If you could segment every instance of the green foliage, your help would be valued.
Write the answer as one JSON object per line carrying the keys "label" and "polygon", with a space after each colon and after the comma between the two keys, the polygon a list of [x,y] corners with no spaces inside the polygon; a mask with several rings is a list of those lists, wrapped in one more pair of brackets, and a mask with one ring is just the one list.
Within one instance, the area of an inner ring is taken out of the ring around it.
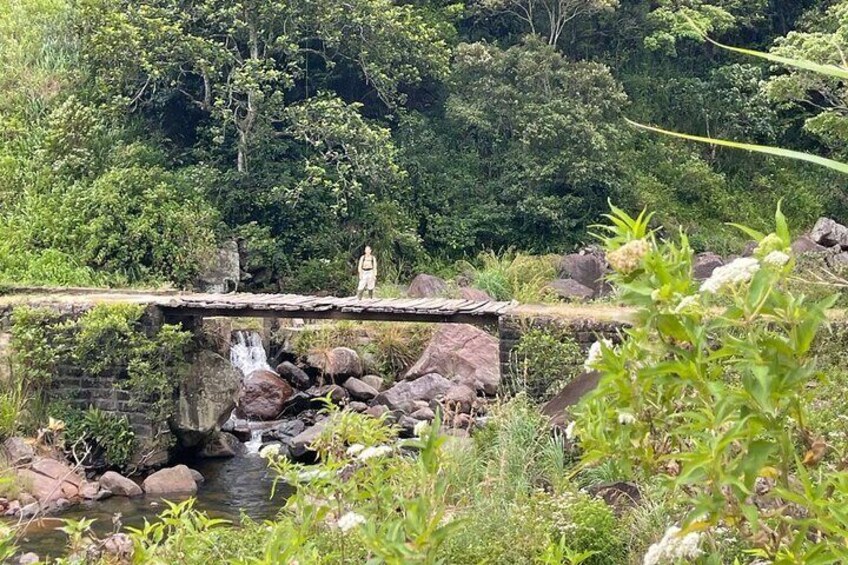
{"label": "green foliage", "polygon": [[556,257],[551,255],[535,256],[507,251],[500,254],[489,252],[479,254],[475,262],[460,262],[458,266],[463,275],[469,278],[474,287],[484,291],[496,300],[516,300],[523,303],[537,303],[552,300],[545,288],[548,283],[556,277]]}
{"label": "green foliage", "polygon": [[511,365],[511,373],[508,377],[509,389],[513,394],[523,390],[532,401],[544,402],[561,390],[571,379],[582,371],[583,352],[568,332],[553,332],[534,328],[522,334],[512,354]]}
{"label": "green foliage", "polygon": [[0,524],[0,560],[7,561],[5,560],[10,560],[16,555],[17,551],[15,530],[4,523],[5,524]]}
{"label": "green foliage", "polygon": [[23,420],[23,416],[27,408],[28,397],[24,389],[23,380],[15,379],[14,382],[2,383],[3,387],[0,391],[0,440],[13,436],[18,432]]}
{"label": "green foliage", "polygon": [[[686,524],[696,531],[700,524],[732,523],[752,537],[767,519],[790,529],[768,546],[766,553],[775,556],[790,548],[799,555],[843,555],[839,544],[806,545],[806,526],[785,513],[764,517],[751,498],[756,480],[776,480],[778,495],[812,510],[819,508],[818,489],[825,483],[839,492],[842,476],[814,478],[807,469],[820,463],[815,441],[801,442],[807,430],[807,384],[818,377],[811,346],[834,298],[813,303],[785,288],[793,268],[788,223],[778,207],[773,232],[767,235],[739,226],[759,243],[753,257],[735,260],[698,286],[691,278],[692,251],[684,234],[672,241],[659,241],[623,211],[613,208],[605,242],[623,302],[635,308],[635,324],[620,347],[604,346],[592,366],[604,374],[600,384],[583,405],[576,428],[584,454],[583,465],[613,460],[626,469],[640,467],[646,474],[664,476],[691,490],[691,510]],[[819,513],[815,528],[842,529],[840,518]]]}
{"label": "green foliage", "polygon": [[80,457],[87,453],[83,460],[83,464],[93,467],[125,468],[130,462],[135,449],[135,435],[126,417],[92,408],[82,410],[53,405],[49,410],[50,416],[63,422],[65,426],[63,436],[65,448]]}
{"label": "green foliage", "polygon": [[59,331],[59,318],[55,311],[23,306],[13,309],[10,346],[12,351],[11,364],[14,378],[21,383],[26,383],[27,390],[37,390],[49,385],[55,372],[56,364],[60,354],[54,339]]}

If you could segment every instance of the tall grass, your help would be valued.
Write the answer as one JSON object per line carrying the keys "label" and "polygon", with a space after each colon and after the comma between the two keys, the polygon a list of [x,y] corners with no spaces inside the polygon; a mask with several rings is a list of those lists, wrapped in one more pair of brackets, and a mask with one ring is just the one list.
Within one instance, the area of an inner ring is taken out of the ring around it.
{"label": "tall grass", "polygon": [[549,302],[555,300],[546,290],[546,286],[557,276],[556,261],[558,257],[553,255],[536,256],[508,251],[498,254],[492,251],[481,253],[474,262],[461,262],[458,266],[471,279],[473,286],[484,291],[497,300],[515,300],[522,303]]}
{"label": "tall grass", "polygon": [[0,392],[0,440],[7,438],[14,435],[19,431],[23,415],[26,413],[28,399],[22,381],[13,379],[12,382],[7,383]]}

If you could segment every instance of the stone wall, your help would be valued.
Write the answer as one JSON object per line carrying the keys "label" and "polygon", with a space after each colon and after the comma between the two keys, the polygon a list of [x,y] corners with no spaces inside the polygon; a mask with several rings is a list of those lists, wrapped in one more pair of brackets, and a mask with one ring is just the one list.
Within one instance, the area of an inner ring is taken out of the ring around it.
{"label": "stone wall", "polygon": [[522,335],[530,330],[537,329],[553,332],[562,332],[571,336],[585,353],[593,343],[599,339],[610,339],[615,342],[620,341],[619,331],[627,325],[626,320],[595,317],[576,318],[572,316],[564,317],[552,313],[538,312],[518,312],[500,318],[498,330],[500,347],[500,365],[502,378],[509,375],[512,368],[512,354]]}
{"label": "stone wall", "polygon": [[[167,447],[173,442],[167,422],[154,422],[143,406],[131,403],[131,395],[125,384],[128,378],[125,368],[119,367],[102,375],[93,375],[66,359],[56,367],[55,374],[45,397],[48,402],[61,401],[81,410],[93,407],[106,412],[127,417],[136,435],[137,449],[134,464],[140,468],[157,466],[166,463],[168,458]],[[0,363],[9,366],[8,343],[11,332],[11,316],[14,306],[1,306],[0,311],[0,345],[7,344],[0,348]],[[46,306],[55,310],[61,319],[72,320],[79,318],[89,308],[81,305],[70,306],[63,304]],[[142,319],[146,332],[157,332],[162,323],[162,317],[158,309],[150,308]]]}

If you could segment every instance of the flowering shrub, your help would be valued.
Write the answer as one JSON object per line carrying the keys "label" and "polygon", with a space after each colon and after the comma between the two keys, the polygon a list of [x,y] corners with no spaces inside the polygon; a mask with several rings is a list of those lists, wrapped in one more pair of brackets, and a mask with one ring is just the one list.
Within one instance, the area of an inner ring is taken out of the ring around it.
{"label": "flowering shrub", "polygon": [[[615,271],[611,277],[624,303],[635,308],[635,320],[621,345],[600,344],[590,365],[604,375],[598,387],[580,409],[576,426],[571,430],[585,451],[583,465],[613,461],[626,475],[639,471],[676,482],[690,497],[690,511],[682,529],[670,529],[645,558],[645,563],[674,562],[685,553],[695,555],[694,534],[721,524],[738,528],[741,536],[763,556],[788,562],[808,562],[814,556],[825,564],[848,558],[844,540],[848,531],[848,519],[828,510],[822,499],[826,491],[839,500],[846,498],[848,481],[841,473],[820,474],[818,467],[824,443],[808,433],[805,401],[808,383],[818,377],[811,345],[834,298],[813,302],[787,288],[794,263],[788,226],[778,207],[774,233],[764,234],[741,228],[759,243],[752,257],[736,259],[699,284],[692,277],[692,250],[684,233],[673,240],[661,241],[647,230],[650,217],[644,213],[635,219],[613,207],[602,236]],[[762,490],[762,485],[774,483],[775,488]],[[763,495],[777,503],[763,504]]]}

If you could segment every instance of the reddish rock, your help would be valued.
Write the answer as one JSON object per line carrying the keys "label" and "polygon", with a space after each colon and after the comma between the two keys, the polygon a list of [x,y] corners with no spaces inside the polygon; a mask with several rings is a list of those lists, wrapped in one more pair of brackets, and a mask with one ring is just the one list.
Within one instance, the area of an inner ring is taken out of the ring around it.
{"label": "reddish rock", "polygon": [[245,380],[238,405],[240,414],[250,420],[272,420],[277,418],[281,412],[285,403],[295,392],[290,384],[280,378],[271,371],[263,370],[253,371]]}
{"label": "reddish rock", "polygon": [[441,326],[434,335],[418,362],[408,371],[404,378],[410,380],[431,373],[439,373],[455,383],[463,384],[489,395],[496,395],[500,382],[499,343],[497,338],[474,326],[463,324],[447,324]]}
{"label": "reddish rock", "polygon": [[705,252],[697,255],[693,258],[692,267],[693,278],[696,280],[701,281],[708,279],[712,274],[715,269],[724,265],[724,262],[721,256],[711,252]]}
{"label": "reddish rock", "polygon": [[145,479],[142,485],[145,493],[149,495],[178,494],[194,494],[197,490],[197,484],[191,471],[186,465],[178,465],[174,467],[162,469],[152,474]]}
{"label": "reddish rock", "polygon": [[5,453],[7,462],[10,466],[15,467],[28,463],[34,458],[34,449],[27,441],[20,437],[10,437],[3,442],[3,450]]}
{"label": "reddish rock", "polygon": [[133,481],[113,471],[107,471],[99,480],[100,486],[104,489],[110,491],[113,495],[118,496],[130,497],[141,496],[143,492],[140,486]]}
{"label": "reddish rock", "polygon": [[817,243],[807,236],[802,236],[792,243],[791,248],[794,253],[798,255],[821,253],[829,249]]}
{"label": "reddish rock", "polygon": [[460,297],[465,300],[480,301],[480,302],[493,301],[493,298],[486,292],[476,288],[470,287],[462,287],[459,289]]}
{"label": "reddish rock", "polygon": [[442,278],[427,274],[419,274],[412,281],[406,294],[412,298],[420,298],[437,297],[443,295],[447,290],[447,284]]}
{"label": "reddish rock", "polygon": [[79,489],[84,480],[70,467],[52,459],[44,458],[38,458],[33,461],[31,468],[19,470],[17,475],[41,504],[55,501],[63,498],[71,499],[79,497]]}

